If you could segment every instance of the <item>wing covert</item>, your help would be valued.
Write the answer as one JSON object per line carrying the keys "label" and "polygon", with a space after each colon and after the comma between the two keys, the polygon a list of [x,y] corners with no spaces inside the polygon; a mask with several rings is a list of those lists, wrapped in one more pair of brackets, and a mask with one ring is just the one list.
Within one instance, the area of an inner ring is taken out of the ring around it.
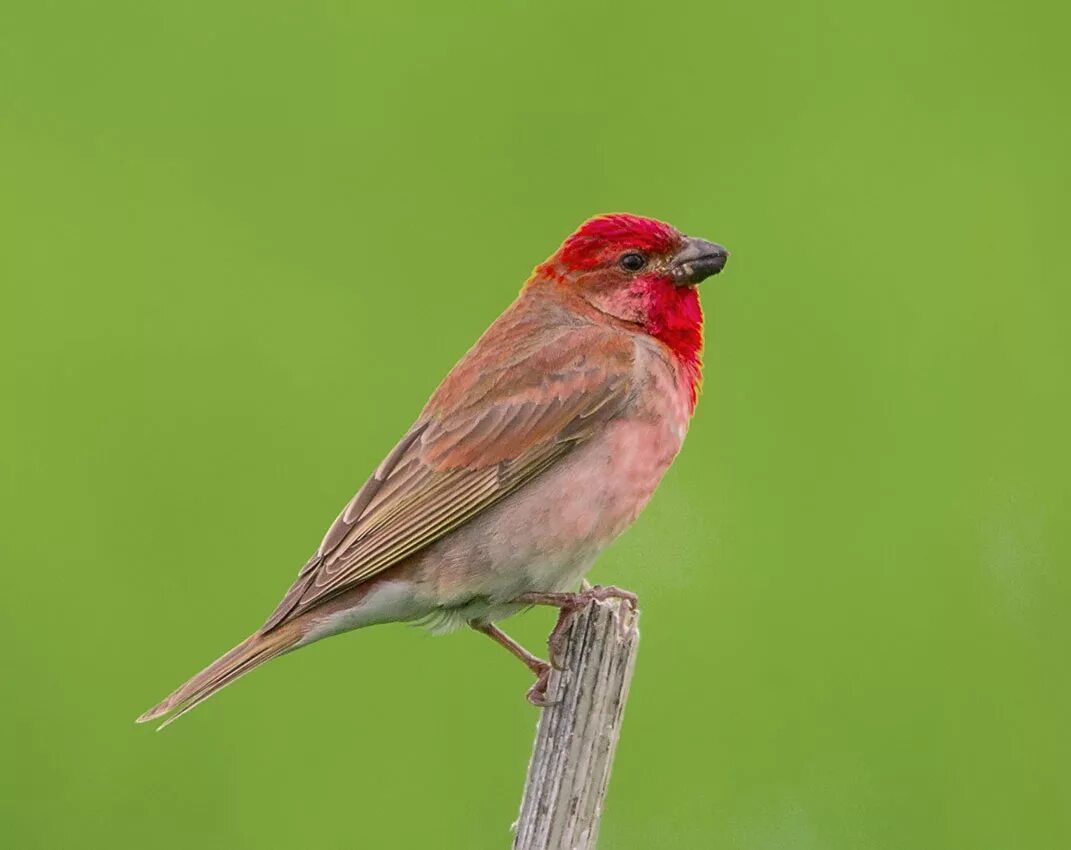
{"label": "wing covert", "polygon": [[[617,414],[630,397],[634,348],[629,335],[586,324],[552,329],[544,334],[487,333],[451,372],[430,399],[421,416],[336,519],[319,547],[264,627],[266,631],[367,580],[430,545],[540,475]],[[525,317],[507,313],[499,321],[523,326]],[[521,341],[503,346],[501,338]]]}

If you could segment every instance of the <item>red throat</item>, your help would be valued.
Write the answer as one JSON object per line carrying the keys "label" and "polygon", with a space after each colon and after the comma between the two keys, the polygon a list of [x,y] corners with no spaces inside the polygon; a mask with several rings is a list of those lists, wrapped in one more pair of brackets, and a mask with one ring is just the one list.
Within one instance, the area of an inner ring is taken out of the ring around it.
{"label": "red throat", "polygon": [[642,278],[636,281],[646,305],[645,329],[670,349],[682,367],[687,383],[691,406],[694,411],[701,380],[701,354],[703,342],[703,316],[698,294],[694,287],[682,287],[665,278]]}

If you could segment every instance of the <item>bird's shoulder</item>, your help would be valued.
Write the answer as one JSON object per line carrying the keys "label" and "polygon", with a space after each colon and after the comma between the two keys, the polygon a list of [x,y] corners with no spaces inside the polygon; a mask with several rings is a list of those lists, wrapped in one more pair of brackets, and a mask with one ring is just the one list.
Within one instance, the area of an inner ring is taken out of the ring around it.
{"label": "bird's shoulder", "polygon": [[[437,387],[418,418],[427,428],[420,441],[424,449],[449,432],[465,431],[465,442],[475,452],[486,448],[475,429],[464,428],[475,420],[491,419],[510,423],[505,430],[529,445],[552,437],[577,416],[583,416],[612,396],[620,398],[633,382],[639,350],[636,335],[616,322],[610,324],[584,312],[582,306],[535,291],[526,291],[495,321]],[[509,457],[511,440],[499,438],[494,451],[482,457],[486,463]],[[427,457],[434,462],[435,451]]]}

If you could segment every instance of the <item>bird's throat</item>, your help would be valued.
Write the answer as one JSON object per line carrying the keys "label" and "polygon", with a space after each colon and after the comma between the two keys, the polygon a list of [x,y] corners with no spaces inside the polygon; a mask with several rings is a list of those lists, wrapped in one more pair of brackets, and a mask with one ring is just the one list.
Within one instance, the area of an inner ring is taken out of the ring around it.
{"label": "bird's throat", "polygon": [[681,367],[686,382],[692,408],[694,409],[701,381],[703,334],[703,315],[696,288],[688,286],[677,286],[663,278],[643,281],[643,293],[646,310],[645,326],[648,333],[658,339],[670,349]]}

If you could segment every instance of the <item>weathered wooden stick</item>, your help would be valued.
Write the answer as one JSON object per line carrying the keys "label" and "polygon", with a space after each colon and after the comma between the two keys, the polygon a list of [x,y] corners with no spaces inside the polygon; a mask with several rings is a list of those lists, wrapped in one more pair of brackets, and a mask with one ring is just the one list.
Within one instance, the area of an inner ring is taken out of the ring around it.
{"label": "weathered wooden stick", "polygon": [[541,711],[513,846],[514,850],[592,850],[596,845],[598,830],[638,646],[638,613],[619,599],[591,603],[576,615],[569,632],[563,671],[553,671],[546,694],[554,703]]}

